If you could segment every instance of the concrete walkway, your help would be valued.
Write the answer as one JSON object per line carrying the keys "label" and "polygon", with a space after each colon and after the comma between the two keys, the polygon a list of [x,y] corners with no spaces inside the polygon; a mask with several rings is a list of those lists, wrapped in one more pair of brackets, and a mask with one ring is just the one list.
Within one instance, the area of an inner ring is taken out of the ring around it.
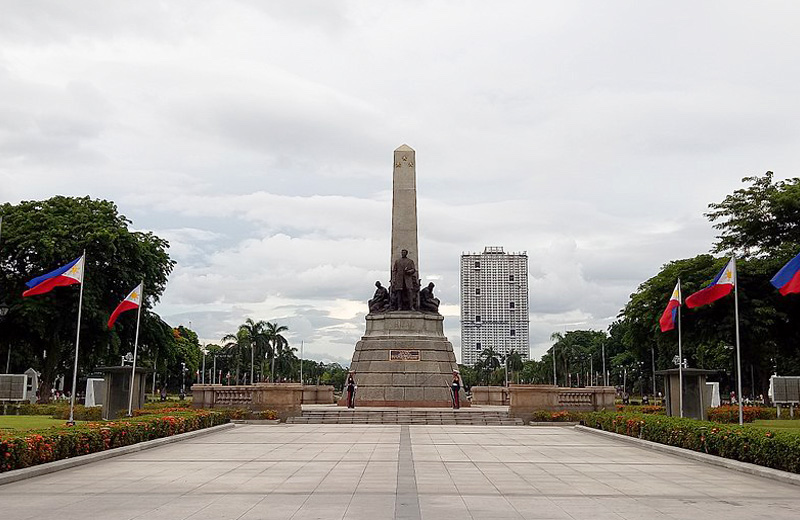
{"label": "concrete walkway", "polygon": [[515,427],[363,425],[248,425],[190,440],[18,482],[0,486],[0,515],[4,519],[251,519],[488,519],[709,519],[800,519],[800,488],[648,450],[563,427]]}

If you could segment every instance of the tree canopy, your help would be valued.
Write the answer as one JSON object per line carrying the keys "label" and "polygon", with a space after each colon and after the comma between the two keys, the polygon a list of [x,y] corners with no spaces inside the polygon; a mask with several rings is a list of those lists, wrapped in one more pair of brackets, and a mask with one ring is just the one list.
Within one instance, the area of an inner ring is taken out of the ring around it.
{"label": "tree canopy", "polygon": [[0,296],[11,308],[0,332],[0,341],[12,349],[12,366],[20,371],[32,365],[41,368],[43,399],[49,396],[50,386],[57,374],[71,374],[77,323],[78,286],[58,288],[44,295],[21,298],[26,281],[64,265],[86,251],[81,338],[80,368],[85,369],[111,362],[118,363],[120,351],[130,349],[122,343],[132,343],[135,325],[130,317],[122,316],[113,330],[109,332],[105,324],[111,312],[135,285],[144,280],[146,293],[143,302],[143,343],[149,343],[156,351],[166,335],[158,317],[148,310],[159,300],[174,264],[167,253],[168,243],[152,233],[129,230],[131,221],[119,213],[114,203],[104,200],[57,196],[43,201],[27,201],[14,205],[7,203],[0,206],[3,217],[2,239],[0,243]]}

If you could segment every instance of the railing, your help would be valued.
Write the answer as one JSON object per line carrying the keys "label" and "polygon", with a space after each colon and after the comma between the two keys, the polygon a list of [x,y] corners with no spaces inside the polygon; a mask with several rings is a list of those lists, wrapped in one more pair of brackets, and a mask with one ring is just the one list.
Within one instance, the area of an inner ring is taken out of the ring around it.
{"label": "railing", "polygon": [[558,403],[560,407],[569,408],[591,408],[594,406],[595,398],[595,391],[591,387],[586,389],[560,389],[558,396]]}
{"label": "railing", "polygon": [[223,406],[245,406],[251,404],[253,401],[253,388],[246,386],[237,386],[235,387],[223,387],[215,390],[214,400],[216,404]]}

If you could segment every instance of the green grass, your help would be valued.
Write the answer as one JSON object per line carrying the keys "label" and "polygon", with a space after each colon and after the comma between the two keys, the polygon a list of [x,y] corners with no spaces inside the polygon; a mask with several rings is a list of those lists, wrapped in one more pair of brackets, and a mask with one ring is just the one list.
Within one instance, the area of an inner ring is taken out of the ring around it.
{"label": "green grass", "polygon": [[0,431],[7,432],[16,432],[54,427],[61,427],[65,425],[67,421],[60,419],[54,419],[48,416],[28,415],[13,416],[5,415],[0,417]]}
{"label": "green grass", "polygon": [[761,428],[773,430],[792,431],[800,432],[800,420],[782,420],[755,420],[751,425]]}

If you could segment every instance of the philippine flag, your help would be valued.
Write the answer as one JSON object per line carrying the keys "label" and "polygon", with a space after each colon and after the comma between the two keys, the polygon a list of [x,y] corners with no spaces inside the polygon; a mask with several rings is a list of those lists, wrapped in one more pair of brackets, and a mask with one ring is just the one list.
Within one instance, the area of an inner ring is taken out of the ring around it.
{"label": "philippine flag", "polygon": [[736,282],[736,273],[735,258],[731,258],[724,268],[720,271],[710,285],[687,297],[686,302],[687,307],[693,308],[708,304],[729,294],[733,289]]}
{"label": "philippine flag", "polygon": [[35,278],[25,284],[29,289],[23,292],[22,296],[24,297],[47,293],[56,287],[83,283],[84,263],[85,255],[82,256],[66,265],[46,274]]}
{"label": "philippine flag", "polygon": [[123,312],[130,310],[136,309],[140,306],[141,302],[142,288],[143,284],[141,283],[133,289],[128,295],[116,308],[113,312],[108,322],[108,328],[111,329],[119,315]]}
{"label": "philippine flag", "polygon": [[780,270],[771,280],[772,285],[779,289],[779,292],[783,295],[800,292],[800,253],[780,269]]}
{"label": "philippine flag", "polygon": [[682,299],[681,298],[680,281],[678,281],[672,294],[672,296],[668,304],[659,321],[661,330],[662,332],[666,332],[675,328],[677,320],[677,314],[678,314]]}

